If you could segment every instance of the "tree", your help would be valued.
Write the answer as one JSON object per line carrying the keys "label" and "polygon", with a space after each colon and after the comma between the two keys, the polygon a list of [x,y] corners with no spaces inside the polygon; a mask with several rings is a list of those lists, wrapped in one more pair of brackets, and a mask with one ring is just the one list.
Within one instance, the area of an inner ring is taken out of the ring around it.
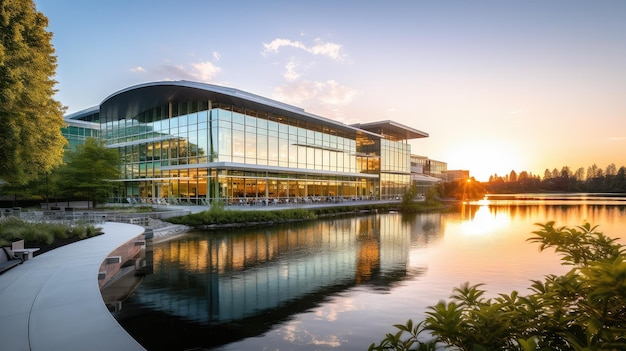
{"label": "tree", "polygon": [[613,163],[612,163],[606,167],[605,174],[607,176],[612,176],[616,175],[617,171],[617,168],[615,164]]}
{"label": "tree", "polygon": [[57,63],[54,49],[51,43],[52,34],[46,30],[48,20],[42,13],[38,12],[32,0],[3,0],[0,4],[0,126],[0,162],[3,166],[0,170],[0,179],[7,183],[24,183],[42,173],[48,172],[62,163],[63,149],[66,142],[60,130],[64,123],[63,117],[64,107],[54,99],[56,81],[51,78],[55,75]]}
{"label": "tree", "polygon": [[104,146],[103,142],[100,142],[93,138],[88,138],[84,145],[80,145],[76,150],[67,153],[67,163],[59,169],[59,187],[66,196],[92,201],[94,205],[105,202],[109,197],[111,193],[117,186],[112,180],[118,179],[120,172],[120,165],[118,152],[114,149],[109,149]]}
{"label": "tree", "polygon": [[[563,264],[572,266],[572,270],[561,276],[549,275],[542,281],[533,281],[530,294],[524,297],[516,291],[489,299],[484,297],[485,291],[480,288],[481,284],[473,285],[466,283],[455,289],[449,301],[442,301],[430,307],[425,320],[415,326],[411,320],[404,325],[394,325],[400,332],[388,335],[379,345],[372,344],[369,350],[430,350],[438,342],[450,346],[455,350],[581,350],[626,350],[626,248],[615,239],[606,236],[588,223],[575,227],[555,227],[553,222],[548,222],[535,231],[529,241],[540,244],[541,251],[550,248],[560,255]],[[424,331],[435,339],[423,341],[418,336]]]}
{"label": "tree", "polygon": [[575,171],[574,176],[577,181],[584,181],[585,179],[585,171],[583,167],[580,167]]}

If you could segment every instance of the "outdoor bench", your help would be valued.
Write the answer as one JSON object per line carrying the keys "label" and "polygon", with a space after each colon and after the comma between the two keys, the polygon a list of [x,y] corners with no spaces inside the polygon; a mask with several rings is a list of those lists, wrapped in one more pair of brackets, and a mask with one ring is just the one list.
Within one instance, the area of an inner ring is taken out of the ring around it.
{"label": "outdoor bench", "polygon": [[14,254],[14,256],[18,256],[20,258],[24,261],[28,260],[33,258],[33,254],[41,249],[37,248],[25,248],[24,245],[24,240],[19,240],[12,243],[11,250]]}
{"label": "outdoor bench", "polygon": [[9,247],[4,247],[0,249],[0,274],[22,263],[22,259],[15,257],[12,251]]}

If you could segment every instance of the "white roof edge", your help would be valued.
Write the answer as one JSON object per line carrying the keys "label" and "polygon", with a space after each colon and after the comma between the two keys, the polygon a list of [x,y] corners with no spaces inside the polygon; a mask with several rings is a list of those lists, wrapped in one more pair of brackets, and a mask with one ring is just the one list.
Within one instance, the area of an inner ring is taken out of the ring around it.
{"label": "white roof edge", "polygon": [[82,110],[71,113],[64,116],[64,119],[69,120],[77,120],[80,116],[91,114],[99,111],[100,108],[98,104],[94,106],[90,107]]}

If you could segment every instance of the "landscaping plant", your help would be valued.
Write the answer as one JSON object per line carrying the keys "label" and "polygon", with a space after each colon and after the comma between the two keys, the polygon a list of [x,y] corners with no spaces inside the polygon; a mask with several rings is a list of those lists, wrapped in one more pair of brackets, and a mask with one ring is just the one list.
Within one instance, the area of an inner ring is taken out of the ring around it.
{"label": "landscaping plant", "polygon": [[[606,236],[588,223],[575,227],[555,227],[552,221],[540,226],[527,241],[539,244],[542,251],[551,247],[560,256],[563,264],[572,266],[571,270],[561,276],[549,275],[542,281],[532,281],[529,295],[522,296],[516,291],[493,298],[486,298],[480,284],[472,285],[465,283],[455,289],[450,299],[429,307],[424,320],[416,325],[410,320],[404,325],[394,325],[398,332],[387,334],[383,340],[370,346],[368,350],[432,350],[436,347],[448,350],[478,351],[483,350],[571,350],[575,351],[592,350],[626,350],[626,270],[625,247],[615,239]],[[419,335],[428,335],[427,340]]]}

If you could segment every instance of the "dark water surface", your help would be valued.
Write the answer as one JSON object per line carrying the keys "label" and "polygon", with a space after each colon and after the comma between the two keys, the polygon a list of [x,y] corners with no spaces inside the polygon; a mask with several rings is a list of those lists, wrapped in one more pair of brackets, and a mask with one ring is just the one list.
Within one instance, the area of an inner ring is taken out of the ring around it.
{"label": "dark water surface", "polygon": [[154,274],[148,275],[115,315],[125,329],[149,350],[365,350],[370,344],[383,338],[385,333],[393,331],[392,324],[421,319],[426,308],[449,296],[453,288],[464,282],[484,283],[489,295],[516,290],[525,293],[531,279],[542,279],[545,274],[560,274],[567,270],[552,252],[540,253],[536,245],[525,242],[535,227],[533,223],[555,220],[558,226],[574,226],[587,222],[600,225],[600,230],[612,237],[626,237],[626,198],[589,195],[550,196],[535,194],[520,196],[495,197],[466,207],[459,213],[404,215],[397,213],[371,214],[348,218],[325,219],[310,223],[214,232],[195,232],[154,246]]}

